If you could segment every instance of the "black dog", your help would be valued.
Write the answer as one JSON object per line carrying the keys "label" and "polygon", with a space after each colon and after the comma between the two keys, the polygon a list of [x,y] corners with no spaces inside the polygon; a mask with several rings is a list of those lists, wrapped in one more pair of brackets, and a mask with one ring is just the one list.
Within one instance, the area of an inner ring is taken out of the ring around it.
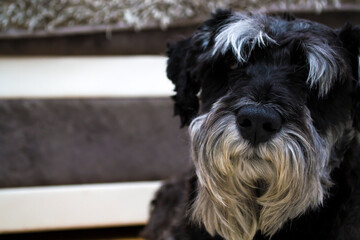
{"label": "black dog", "polygon": [[288,16],[275,16],[251,14],[245,15],[227,11],[219,10],[190,37],[169,46],[167,75],[176,86],[175,113],[181,116],[182,126],[190,124],[189,129],[195,170],[187,176],[166,183],[159,191],[154,201],[150,222],[145,231],[145,237],[152,240],[199,240],[210,239],[245,240],[257,239],[290,240],[360,240],[360,148],[358,134],[360,127],[359,51],[360,43],[360,29],[347,24],[342,29],[336,30],[317,23]]}

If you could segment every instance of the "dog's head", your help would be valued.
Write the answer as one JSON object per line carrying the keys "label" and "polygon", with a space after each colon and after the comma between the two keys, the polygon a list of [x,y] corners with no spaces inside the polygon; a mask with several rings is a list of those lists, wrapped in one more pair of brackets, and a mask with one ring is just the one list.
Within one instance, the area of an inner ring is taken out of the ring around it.
{"label": "dog's head", "polygon": [[167,74],[175,85],[175,114],[180,115],[182,126],[190,124],[193,157],[199,182],[199,190],[192,209],[192,219],[204,225],[210,234],[218,234],[227,239],[252,239],[257,230],[271,237],[287,220],[297,217],[308,209],[318,207],[326,196],[328,188],[332,185],[330,174],[333,169],[339,166],[343,154],[359,126],[358,94],[360,29],[347,24],[342,29],[336,30],[317,23],[288,16],[245,15],[223,10],[217,12],[189,38],[169,45]]}

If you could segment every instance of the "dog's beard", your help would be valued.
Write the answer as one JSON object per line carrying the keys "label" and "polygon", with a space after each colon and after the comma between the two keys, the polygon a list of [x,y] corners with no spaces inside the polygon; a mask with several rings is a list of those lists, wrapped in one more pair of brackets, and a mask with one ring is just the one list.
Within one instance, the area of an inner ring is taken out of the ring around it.
{"label": "dog's beard", "polygon": [[308,113],[304,129],[300,129],[290,124],[283,126],[282,130],[272,139],[255,147],[243,139],[238,131],[234,114],[228,111],[218,102],[210,112],[195,119],[190,126],[190,132],[192,144],[192,152],[199,181],[198,194],[192,206],[192,220],[203,224],[209,233],[213,235],[218,234],[228,240],[249,240],[253,238],[257,230],[271,237],[287,220],[295,218],[309,208],[313,208],[321,204],[327,189],[331,184],[327,164],[330,152],[329,144],[319,136],[314,127]]}

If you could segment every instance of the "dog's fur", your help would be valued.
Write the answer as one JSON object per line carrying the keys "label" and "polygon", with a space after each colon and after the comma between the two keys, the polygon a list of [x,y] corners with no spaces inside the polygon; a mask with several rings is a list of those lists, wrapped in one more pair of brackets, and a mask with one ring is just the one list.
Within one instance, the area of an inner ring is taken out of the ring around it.
{"label": "dog's fur", "polygon": [[[360,148],[358,134],[360,127],[359,57],[360,29],[347,24],[341,29],[335,30],[320,24],[286,15],[280,16],[235,13],[230,11],[219,10],[189,38],[169,45],[168,77],[173,81],[177,93],[174,97],[176,114],[180,115],[182,126],[191,124],[189,129],[195,170],[184,176],[168,182],[160,189],[154,201],[150,222],[145,231],[145,238],[152,240],[195,240],[216,239],[239,240],[263,239],[352,240],[360,239]],[[281,118],[281,129],[266,141],[254,145],[242,136],[237,118],[238,111],[252,105],[268,111],[275,111]]]}

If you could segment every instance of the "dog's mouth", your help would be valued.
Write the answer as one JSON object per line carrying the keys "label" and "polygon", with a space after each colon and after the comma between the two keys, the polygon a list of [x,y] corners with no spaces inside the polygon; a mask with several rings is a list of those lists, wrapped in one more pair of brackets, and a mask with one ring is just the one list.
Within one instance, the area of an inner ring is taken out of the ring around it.
{"label": "dog's mouth", "polygon": [[269,184],[264,180],[258,180],[256,183],[256,188],[254,190],[255,195],[258,199],[259,198],[264,195],[267,191],[269,187]]}
{"label": "dog's mouth", "polygon": [[267,171],[263,169],[264,172],[262,176],[261,174],[251,177],[255,177],[252,180],[249,174],[247,181],[248,180],[251,184],[249,186],[252,190],[255,197],[259,198],[266,194],[266,193],[269,189],[272,180],[275,180],[272,178],[269,179],[269,173],[273,171],[269,171],[269,168],[273,170],[273,166],[271,166],[270,160],[266,159],[260,157],[258,153],[254,150],[251,155],[251,157],[248,157],[244,159],[242,159],[242,161],[246,161],[251,165],[256,168],[262,168],[259,166],[264,166],[264,165],[268,166]]}

